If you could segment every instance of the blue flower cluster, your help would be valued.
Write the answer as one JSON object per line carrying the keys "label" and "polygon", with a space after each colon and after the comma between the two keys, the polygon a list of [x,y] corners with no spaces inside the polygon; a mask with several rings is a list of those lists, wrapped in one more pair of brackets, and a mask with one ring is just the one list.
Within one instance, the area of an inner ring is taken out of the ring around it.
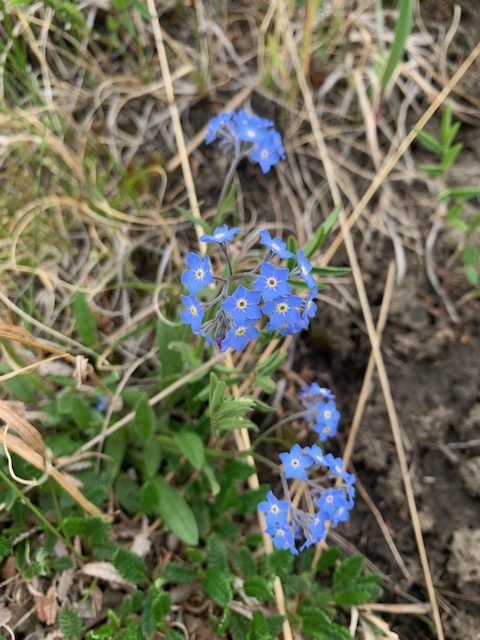
{"label": "blue flower cluster", "polygon": [[224,112],[212,119],[209,124],[206,135],[207,145],[217,139],[223,151],[227,153],[233,153],[237,161],[245,157],[259,163],[264,174],[281,159],[286,158],[280,135],[274,128],[273,122],[242,110],[235,112]]}
{"label": "blue flower cluster", "polygon": [[[265,513],[266,527],[265,531],[271,538],[276,548],[287,549],[296,555],[304,549],[323,540],[327,532],[327,521],[334,527],[348,519],[350,510],[354,507],[355,486],[355,476],[346,471],[342,459],[324,453],[318,444],[303,448],[296,443],[289,452],[280,453],[280,458],[283,464],[281,476],[285,497],[281,501],[270,491],[267,495],[267,500],[259,504],[258,509]],[[308,387],[303,387],[301,397],[306,407],[305,417],[310,422],[318,404],[332,402],[333,396],[329,390],[315,383]],[[308,513],[293,505],[289,492],[287,480],[297,478],[305,483],[315,505],[316,509],[315,513]],[[298,550],[297,543],[304,541]],[[323,406],[317,411],[322,414]]]}
{"label": "blue flower cluster", "polygon": [[[229,277],[217,277],[212,274],[209,256],[201,257],[191,252],[187,258],[188,269],[182,274],[181,282],[188,287],[189,295],[181,295],[185,307],[180,314],[182,321],[190,325],[194,333],[204,336],[209,344],[219,346],[221,351],[229,349],[240,350],[259,336],[260,331],[255,325],[265,314],[268,318],[266,331],[278,330],[283,335],[292,335],[307,327],[317,308],[314,298],[318,292],[314,278],[311,274],[312,266],[302,251],[298,251],[297,266],[293,269],[278,267],[271,261],[276,258],[296,258],[294,254],[286,249],[286,244],[279,238],[272,239],[268,231],[260,230],[260,242],[266,249],[263,261],[252,271],[234,274],[227,245],[241,229],[237,227],[230,229],[225,225],[215,229],[213,234],[203,234],[199,241],[218,244],[228,263]],[[215,283],[222,285],[220,291],[211,302],[201,303],[195,295],[204,288]],[[306,298],[293,294],[288,280],[299,276],[310,288]],[[240,284],[230,293],[231,284],[239,280],[251,281],[252,289]],[[216,305],[217,309],[212,318],[204,321],[206,313]]]}
{"label": "blue flower cluster", "polygon": [[301,399],[306,409],[305,416],[307,420],[317,434],[318,432],[321,442],[325,441],[328,437],[332,437],[336,435],[340,414],[336,408],[334,397],[330,390],[321,387],[314,382],[311,386],[306,386],[302,388]]}

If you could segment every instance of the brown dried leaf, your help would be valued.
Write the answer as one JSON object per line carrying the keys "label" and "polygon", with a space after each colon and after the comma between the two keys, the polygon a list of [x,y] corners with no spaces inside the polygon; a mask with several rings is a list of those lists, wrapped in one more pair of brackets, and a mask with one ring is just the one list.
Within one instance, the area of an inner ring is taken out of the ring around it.
{"label": "brown dried leaf", "polygon": [[55,624],[59,607],[57,599],[57,592],[54,586],[51,586],[48,590],[46,595],[35,596],[35,605],[38,619],[48,625]]}
{"label": "brown dried leaf", "polygon": [[113,587],[113,585],[130,588],[135,588],[134,584],[125,580],[119,573],[112,563],[104,561],[89,562],[81,568],[81,573],[88,576],[100,579],[110,583]]}

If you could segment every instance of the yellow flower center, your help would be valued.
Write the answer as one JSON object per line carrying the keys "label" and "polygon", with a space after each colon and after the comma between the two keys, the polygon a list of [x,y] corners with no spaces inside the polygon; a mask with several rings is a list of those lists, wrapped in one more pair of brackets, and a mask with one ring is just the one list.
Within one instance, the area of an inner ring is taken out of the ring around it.
{"label": "yellow flower center", "polygon": [[246,330],[246,328],[244,327],[239,327],[236,331],[236,335],[239,336],[243,336],[245,334]]}
{"label": "yellow flower center", "polygon": [[244,309],[247,305],[246,301],[245,299],[241,299],[237,301],[237,308],[242,309]]}
{"label": "yellow flower center", "polygon": [[198,315],[197,314],[197,310],[195,306],[193,304],[190,308],[190,313],[194,316]]}
{"label": "yellow flower center", "polygon": [[201,269],[198,269],[196,272],[196,278],[200,280],[203,279],[204,273],[205,272]]}
{"label": "yellow flower center", "polygon": [[275,278],[272,277],[267,280],[267,285],[272,288],[276,286],[277,282]]}
{"label": "yellow flower center", "polygon": [[279,303],[277,306],[277,312],[281,313],[285,313],[288,309],[288,305],[285,303]]}

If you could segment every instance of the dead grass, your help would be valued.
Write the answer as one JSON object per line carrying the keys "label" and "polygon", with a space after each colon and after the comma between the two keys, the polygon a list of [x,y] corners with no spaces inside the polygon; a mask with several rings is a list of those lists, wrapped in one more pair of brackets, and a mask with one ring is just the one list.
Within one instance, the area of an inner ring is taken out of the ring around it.
{"label": "dead grass", "polygon": [[[471,78],[478,77],[480,46],[470,40],[456,4],[450,24],[425,23],[417,12],[414,32],[408,41],[406,58],[383,96],[375,73],[380,38],[388,48],[393,31],[378,34],[373,1],[321,3],[315,16],[311,1],[303,10],[284,0],[265,3],[222,4],[217,12],[203,1],[187,4],[182,17],[171,4],[147,0],[151,21],[134,14],[135,38],[122,29],[122,47],[115,48],[109,40],[102,3],[83,2],[84,24],[70,29],[55,11],[41,3],[7,8],[11,34],[3,27],[0,128],[1,233],[0,242],[1,317],[6,324],[27,327],[48,352],[93,357],[98,372],[117,371],[122,376],[119,390],[134,373],[158,365],[153,331],[134,332],[156,314],[176,322],[174,299],[179,295],[178,278],[186,254],[201,232],[177,211],[186,206],[197,218],[213,216],[221,162],[215,151],[202,146],[208,118],[222,110],[246,106],[276,119],[286,143],[287,161],[267,178],[254,175],[260,197],[250,200],[248,179],[239,182],[239,224],[249,233],[261,222],[278,232],[294,232],[301,246],[336,203],[343,206],[341,222],[319,264],[342,262],[345,247],[365,325],[373,349],[363,388],[376,370],[380,375],[399,458],[430,605],[384,605],[375,611],[408,615],[428,611],[434,620],[437,638],[443,638],[442,624],[420,527],[396,414],[381,350],[382,323],[375,329],[357,256],[380,233],[393,244],[398,284],[408,268],[407,251],[424,256],[424,231],[414,210],[405,205],[405,194],[413,182],[424,183],[426,178],[415,169],[412,124],[422,129],[445,103],[451,104],[455,118],[477,125],[480,101]],[[99,332],[98,350],[90,350],[77,339],[72,312],[74,292],[83,291],[95,311]],[[19,351],[15,337],[1,333],[13,352],[7,360],[18,376],[45,363],[38,351]],[[382,629],[385,638],[396,637],[369,607],[358,611],[357,627],[367,639],[372,625]],[[90,450],[133,418],[130,413],[108,427],[108,415],[101,435],[82,446],[81,451]],[[345,455],[350,458],[367,393],[362,393]],[[405,566],[386,530],[379,507],[371,506],[399,567]],[[32,456],[43,455],[27,442],[31,462],[48,473],[61,473]],[[27,459],[20,442],[4,430],[4,444]],[[29,86],[20,81],[22,62],[28,61]],[[238,434],[237,445],[242,450],[251,446],[245,434]],[[347,297],[330,301],[350,311],[352,303]],[[249,357],[239,354],[236,364],[242,367]],[[11,33],[22,50],[16,54]],[[395,287],[389,277],[388,299]],[[393,24],[394,14],[387,12],[388,24]],[[286,626],[285,639],[294,637]],[[284,347],[296,349],[295,340]],[[158,394],[152,404],[166,396]]]}

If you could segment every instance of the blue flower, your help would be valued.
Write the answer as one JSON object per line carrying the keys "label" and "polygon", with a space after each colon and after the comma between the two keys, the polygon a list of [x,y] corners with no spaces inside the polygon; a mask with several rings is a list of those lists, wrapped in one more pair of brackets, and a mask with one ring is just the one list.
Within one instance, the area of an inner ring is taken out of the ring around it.
{"label": "blue flower", "polygon": [[345,508],[347,502],[344,491],[340,489],[331,488],[324,491],[317,504],[322,514],[328,519],[332,519],[337,509],[341,507]]}
{"label": "blue flower", "polygon": [[271,133],[268,129],[274,126],[273,122],[269,120],[261,118],[254,114],[249,114],[244,110],[240,110],[235,117],[235,123],[238,136],[238,139],[243,142],[253,142],[257,143],[262,142],[266,135]]}
{"label": "blue flower", "polygon": [[[308,323],[300,317],[299,321],[293,324],[279,327],[278,329],[281,335],[294,335],[300,332],[308,327]],[[268,324],[267,327],[268,330]]]}
{"label": "blue flower", "polygon": [[188,287],[190,294],[195,294],[207,285],[214,283],[214,278],[211,272],[210,261],[209,256],[204,256],[203,261],[201,257],[192,252],[188,256],[186,262],[190,269],[182,273],[181,282]]}
{"label": "blue flower", "polygon": [[302,480],[307,480],[306,469],[312,465],[312,460],[308,455],[304,455],[302,449],[298,443],[291,448],[289,453],[285,452],[280,454],[279,456],[284,466],[284,470],[286,478],[298,478]]}
{"label": "blue flower", "polygon": [[298,266],[301,276],[306,283],[310,288],[315,288],[316,284],[315,279],[310,275],[311,269],[312,271],[312,266],[306,257],[304,257],[304,253],[301,249],[298,252]]}
{"label": "blue flower", "polygon": [[274,253],[283,259],[288,258],[295,258],[294,254],[286,249],[287,244],[277,237],[272,240],[270,233],[266,230],[260,231],[261,240],[260,243],[267,247]]}
{"label": "blue flower", "polygon": [[96,404],[95,406],[96,410],[100,412],[100,413],[104,413],[106,410],[108,406],[108,401],[107,397],[103,395],[99,395],[96,400]]}
{"label": "blue flower", "polygon": [[221,148],[226,152],[234,152],[237,161],[247,156],[252,160],[260,163],[261,169],[265,173],[282,158],[286,158],[280,135],[273,127],[274,123],[270,120],[261,118],[254,114],[250,114],[241,109],[238,113],[234,112],[223,113],[212,118],[207,129],[206,142],[208,144],[218,139]]}
{"label": "blue flower", "polygon": [[280,134],[273,130],[268,137],[265,136],[255,149],[251,152],[249,157],[253,160],[259,163],[263,173],[267,173],[273,165],[274,165],[281,159],[287,158],[282,144]]}
{"label": "blue flower", "polygon": [[326,528],[326,523],[324,518],[317,512],[313,517],[310,526],[310,530],[312,543],[318,543],[322,541],[325,537],[327,533]]}
{"label": "blue flower", "polygon": [[323,452],[321,448],[316,444],[311,447],[304,447],[304,452],[312,459],[314,463],[318,465],[327,466],[326,461],[326,457]]}
{"label": "blue flower", "polygon": [[303,300],[302,305],[303,308],[302,319],[308,322],[307,318],[311,318],[315,317],[317,310],[317,306],[313,300],[318,293],[318,289],[314,287],[309,293],[306,299]]}
{"label": "blue flower", "polygon": [[205,138],[207,145],[214,141],[218,133],[223,127],[227,128],[235,114],[234,112],[224,112],[219,115],[212,118],[209,123],[206,134]]}
{"label": "blue flower", "polygon": [[269,491],[267,495],[267,501],[260,502],[257,509],[267,514],[265,520],[267,526],[278,524],[285,524],[287,521],[287,517],[289,506],[288,502],[279,500],[275,497],[272,491]]}
{"label": "blue flower", "polygon": [[239,285],[233,294],[226,299],[222,304],[222,308],[230,314],[237,325],[244,324],[248,320],[257,320],[262,317],[258,306],[260,302],[260,293],[257,291],[249,290],[242,285]]}
{"label": "blue flower", "polygon": [[257,338],[260,332],[257,328],[252,325],[244,324],[244,325],[233,327],[226,335],[222,341],[220,351],[224,352],[230,347],[234,350],[241,350],[245,347],[247,343]]}
{"label": "blue flower", "polygon": [[313,405],[316,405],[319,399],[321,398],[330,400],[335,398],[334,394],[330,390],[325,387],[321,387],[316,383],[312,383],[310,386],[306,385],[302,387],[300,396],[304,405],[308,408]]}
{"label": "blue flower", "polygon": [[222,227],[217,227],[214,231],[213,235],[203,234],[199,239],[200,242],[213,243],[224,243],[228,241],[232,241],[234,239],[234,235],[240,232],[240,228],[236,227],[229,230],[227,225],[223,225]]}
{"label": "blue flower", "polygon": [[336,435],[338,422],[339,422],[340,414],[336,408],[333,400],[326,403],[319,403],[318,412],[318,420],[313,428],[316,432],[320,434],[320,440],[324,441],[329,437]]}
{"label": "blue flower", "polygon": [[273,299],[282,295],[287,295],[291,294],[291,290],[290,286],[286,281],[289,276],[289,272],[288,268],[275,268],[274,265],[268,262],[263,262],[261,267],[260,276],[253,282],[253,286],[260,292],[264,301],[268,302]]}
{"label": "blue flower", "polygon": [[181,298],[186,307],[180,314],[182,321],[192,326],[192,330],[196,333],[200,333],[201,322],[203,318],[204,314],[203,308],[194,295],[186,296],[181,294]]}
{"label": "blue flower", "polygon": [[292,295],[287,296],[281,296],[272,300],[263,306],[262,309],[263,313],[270,315],[270,321],[267,326],[267,330],[278,329],[282,327],[287,327],[295,324],[300,321],[300,314],[297,308],[301,305],[302,301],[301,297]]}
{"label": "blue flower", "polygon": [[286,522],[281,524],[273,524],[266,527],[265,532],[272,537],[273,544],[278,549],[289,549],[294,555],[298,555],[298,551],[295,547],[294,540],[290,527]]}

